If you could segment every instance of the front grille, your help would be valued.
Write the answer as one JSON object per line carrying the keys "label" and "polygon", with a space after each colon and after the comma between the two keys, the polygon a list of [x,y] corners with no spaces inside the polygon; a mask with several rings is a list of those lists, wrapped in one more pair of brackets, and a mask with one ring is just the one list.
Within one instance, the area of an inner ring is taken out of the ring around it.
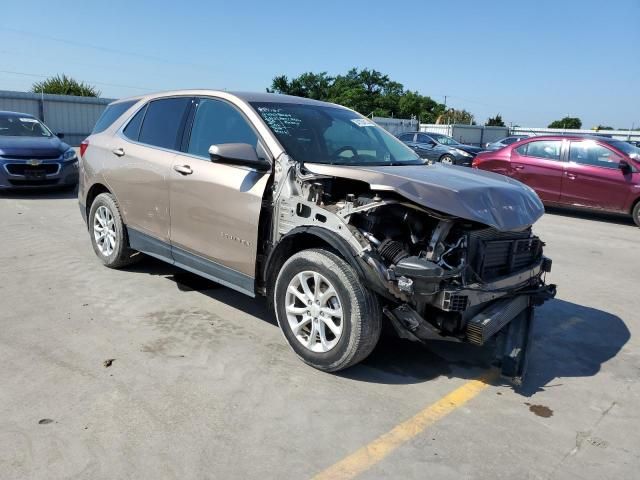
{"label": "front grille", "polygon": [[499,232],[492,229],[469,232],[469,262],[475,273],[484,281],[489,281],[518,271],[523,269],[539,260],[542,254],[542,243],[538,237],[532,236],[529,230],[522,232]]}
{"label": "front grille", "polygon": [[47,160],[57,160],[61,157],[59,153],[46,153],[44,154],[25,154],[27,155],[20,154],[10,155],[4,154],[1,156],[5,159],[16,160],[28,160],[32,159]]}
{"label": "front grille", "polygon": [[39,174],[43,172],[48,175],[57,173],[58,169],[58,163],[49,163],[47,164],[32,165],[24,164],[7,164],[6,167],[8,172],[13,175],[20,175]]}
{"label": "front grille", "polygon": [[50,186],[58,184],[60,180],[58,179],[33,180],[20,180],[8,179],[10,184],[17,187],[22,186]]}

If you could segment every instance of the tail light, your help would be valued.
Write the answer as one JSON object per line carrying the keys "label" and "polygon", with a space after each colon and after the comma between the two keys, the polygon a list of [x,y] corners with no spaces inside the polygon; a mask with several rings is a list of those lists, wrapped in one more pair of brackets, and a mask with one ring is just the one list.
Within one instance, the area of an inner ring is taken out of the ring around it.
{"label": "tail light", "polygon": [[81,142],[80,147],[80,156],[83,157],[85,152],[89,145],[89,144],[88,140],[85,140]]}
{"label": "tail light", "polygon": [[472,168],[478,168],[479,163],[480,163],[478,158],[477,156],[473,158],[472,164]]}

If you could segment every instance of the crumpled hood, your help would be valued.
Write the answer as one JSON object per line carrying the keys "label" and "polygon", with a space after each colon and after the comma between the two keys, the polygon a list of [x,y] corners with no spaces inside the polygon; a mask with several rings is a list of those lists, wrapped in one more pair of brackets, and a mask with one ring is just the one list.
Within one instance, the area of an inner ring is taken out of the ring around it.
{"label": "crumpled hood", "polygon": [[63,142],[57,136],[47,137],[22,137],[0,136],[0,155],[19,155],[50,156],[54,157],[60,155],[70,148],[69,145]]}
{"label": "crumpled hood", "polygon": [[534,191],[520,182],[501,175],[489,172],[461,167],[438,165],[378,166],[349,166],[305,163],[305,168],[313,173],[368,182],[372,190],[392,191],[422,206],[451,215],[488,225],[501,231],[515,231],[527,228],[543,215],[544,209],[542,202]]}

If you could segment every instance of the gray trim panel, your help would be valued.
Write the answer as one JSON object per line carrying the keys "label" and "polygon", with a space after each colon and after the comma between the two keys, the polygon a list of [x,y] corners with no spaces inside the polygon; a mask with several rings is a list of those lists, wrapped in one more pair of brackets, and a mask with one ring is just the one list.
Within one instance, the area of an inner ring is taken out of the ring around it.
{"label": "gray trim panel", "polygon": [[175,246],[173,246],[135,229],[127,227],[130,246],[134,249],[169,263],[250,296],[255,298],[255,279],[249,276],[199,256]]}

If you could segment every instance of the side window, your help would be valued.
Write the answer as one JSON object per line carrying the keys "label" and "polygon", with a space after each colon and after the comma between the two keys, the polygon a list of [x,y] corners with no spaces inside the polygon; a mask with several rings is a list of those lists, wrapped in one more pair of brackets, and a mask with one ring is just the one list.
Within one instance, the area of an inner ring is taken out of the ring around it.
{"label": "side window", "polygon": [[417,139],[418,143],[425,144],[431,143],[432,141],[430,137],[426,135],[422,134],[418,134],[418,138]]}
{"label": "side window", "polygon": [[114,103],[108,105],[96,122],[92,134],[100,133],[108,128],[127,110],[135,104],[139,100],[134,100],[132,101],[126,101]]}
{"label": "side window", "polygon": [[552,160],[560,160],[561,142],[560,140],[542,140],[536,141],[529,142],[517,148],[516,150],[519,154],[524,156],[540,158]]}
{"label": "side window", "polygon": [[611,150],[596,143],[597,142],[586,140],[588,141],[571,142],[569,154],[569,161],[581,164],[590,165],[606,168],[618,169],[621,158]]}
{"label": "side window", "polygon": [[237,143],[245,143],[257,147],[258,137],[241,113],[234,107],[225,101],[205,98],[200,100],[194,118],[187,153],[203,157],[209,159],[209,147],[214,144]]}
{"label": "side window", "polygon": [[155,100],[149,103],[146,109],[146,114],[143,121],[139,136],[139,141],[146,144],[168,149],[177,150],[179,142],[181,139],[181,126],[192,98],[184,97]]}
{"label": "side window", "polygon": [[128,138],[135,141],[138,141],[141,126],[148,106],[146,104],[143,108],[138,111],[123,130],[123,134]]}
{"label": "side window", "polygon": [[514,137],[509,137],[504,139],[500,142],[503,143],[505,145],[510,145],[515,142],[518,141],[518,138]]}
{"label": "side window", "polygon": [[414,134],[412,133],[406,133],[401,135],[400,134],[399,138],[401,141],[408,142],[413,142],[414,138]]}

